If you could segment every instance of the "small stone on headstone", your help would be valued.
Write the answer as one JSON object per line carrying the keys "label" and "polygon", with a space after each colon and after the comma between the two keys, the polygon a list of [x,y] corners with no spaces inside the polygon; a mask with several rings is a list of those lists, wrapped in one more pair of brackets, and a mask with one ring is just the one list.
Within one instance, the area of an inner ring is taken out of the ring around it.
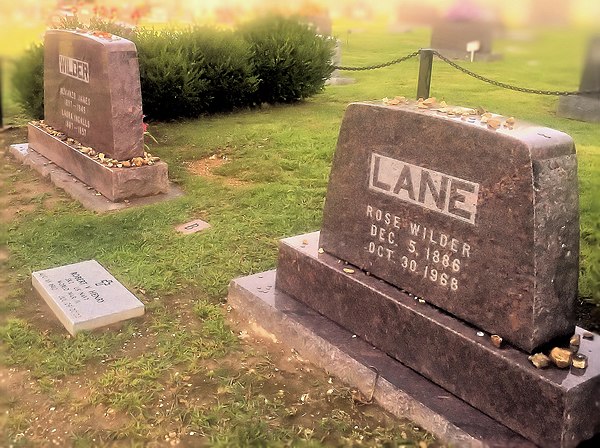
{"label": "small stone on headstone", "polygon": [[581,338],[579,334],[574,334],[570,339],[569,347],[571,352],[574,353],[578,352],[580,345],[580,340]]}
{"label": "small stone on headstone", "polygon": [[491,335],[491,341],[494,346],[498,348],[500,348],[502,344],[503,340],[503,339],[501,336],[497,335],[493,334],[495,335]]}
{"label": "small stone on headstone", "polygon": [[583,369],[587,368],[588,363],[588,359],[585,355],[581,354],[575,354],[572,359],[572,366],[575,368],[579,369]]}
{"label": "small stone on headstone", "polygon": [[144,305],[106,270],[95,259],[55,268],[33,272],[32,277],[32,284],[34,288],[43,298],[70,334],[74,335],[79,331],[93,329],[142,315],[144,314]]}
{"label": "small stone on headstone", "polygon": [[570,366],[572,354],[571,351],[560,347],[556,347],[551,350],[550,354],[550,358],[555,365],[559,368],[566,368]]}
{"label": "small stone on headstone", "polygon": [[550,360],[547,356],[542,353],[538,353],[533,355],[528,357],[528,358],[532,363],[535,367],[539,369],[548,367],[549,363],[550,365]]}

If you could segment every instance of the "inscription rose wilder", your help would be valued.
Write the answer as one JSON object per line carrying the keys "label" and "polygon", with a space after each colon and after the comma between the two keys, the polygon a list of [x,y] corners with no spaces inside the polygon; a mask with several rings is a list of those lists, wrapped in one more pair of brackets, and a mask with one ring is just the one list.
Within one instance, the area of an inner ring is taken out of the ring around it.
{"label": "inscription rose wilder", "polygon": [[412,106],[401,107],[378,104],[356,103],[349,106],[344,118],[332,169],[319,244],[324,250],[491,333],[496,333],[528,352],[556,337],[572,334],[574,327],[573,307],[577,289],[578,253],[578,202],[575,149],[571,138],[557,131],[523,124],[511,129],[488,130],[486,124],[471,123]]}
{"label": "inscription rose wilder", "polygon": [[65,30],[49,30],[45,36],[45,55],[44,88],[45,120],[48,125],[69,135],[83,144],[118,160],[124,160],[143,156],[143,121],[139,72],[136,48],[132,42],[116,36],[105,37]]}

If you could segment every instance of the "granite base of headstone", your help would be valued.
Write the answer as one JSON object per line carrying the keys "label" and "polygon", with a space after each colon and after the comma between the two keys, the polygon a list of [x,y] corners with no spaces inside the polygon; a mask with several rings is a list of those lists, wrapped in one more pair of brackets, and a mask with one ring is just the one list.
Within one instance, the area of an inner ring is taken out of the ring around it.
{"label": "granite base of headstone", "polygon": [[159,161],[153,164],[127,168],[108,165],[83,153],[34,124],[28,124],[28,137],[29,147],[76,177],[111,201],[118,202],[136,197],[145,197],[165,193],[169,190],[168,167],[165,162]]}
{"label": "granite base of headstone", "polygon": [[30,148],[47,158],[105,196],[110,201],[119,202],[130,198],[149,196],[167,192],[169,188],[167,165],[144,152],[143,137],[144,129],[139,71],[136,47],[132,42],[108,33],[62,30],[50,30],[45,34],[44,73],[44,102],[45,118],[43,123],[31,123],[28,127],[28,138]]}
{"label": "granite base of headstone", "polygon": [[580,91],[591,91],[599,93],[590,93],[565,96],[560,98],[557,110],[557,114],[562,117],[588,122],[600,122],[600,35],[590,41],[584,68],[579,88]]}
{"label": "granite base of headstone", "polygon": [[[275,290],[303,303],[532,442],[541,446],[574,447],[600,433],[600,338],[574,326],[574,307],[577,291],[579,229],[578,225],[576,157],[573,142],[567,134],[492,114],[479,115],[473,110],[421,102],[409,104],[355,103],[348,106],[341,128],[329,183],[321,232],[281,240]],[[530,360],[531,353],[548,352],[553,346],[568,346],[574,333],[582,343],[572,350],[588,360],[587,366],[537,368]]]}
{"label": "granite base of headstone", "polygon": [[595,98],[591,96],[581,95],[569,95],[560,99],[558,104],[557,113],[559,116],[585,122],[600,123],[600,98]]}
{"label": "granite base of headstone", "polygon": [[145,310],[144,305],[103,267],[95,259],[55,268],[33,272],[32,277],[32,285],[52,310],[70,334],[74,335],[82,330],[91,330],[125,320],[143,315]]}
{"label": "granite base of headstone", "polygon": [[407,419],[434,434],[442,442],[452,447],[471,448],[535,448],[536,445],[450,393],[370,344],[349,330],[344,328],[275,287],[276,271],[272,270],[236,279],[231,282],[227,301],[232,309],[231,318],[235,321],[243,321],[254,331],[258,338],[264,338],[298,354],[303,359],[316,365],[337,377],[347,385],[360,391],[367,400],[371,398],[387,411],[401,419]]}
{"label": "granite base of headstone", "polygon": [[[435,24],[432,31],[430,47],[438,51],[445,56],[452,59],[480,61],[485,62],[499,60],[503,56],[492,52],[492,46],[495,26],[491,23],[470,21],[455,22],[447,21],[440,21]],[[468,44],[473,42],[478,42],[477,49],[473,54],[467,50]]]}
{"label": "granite base of headstone", "polygon": [[153,204],[163,201],[177,198],[184,194],[182,190],[173,183],[168,183],[168,192],[159,194],[140,197],[132,197],[119,202],[111,201],[92,187],[81,181],[71,173],[60,167],[44,156],[30,148],[28,143],[10,145],[9,152],[17,161],[33,169],[57,187],[63,190],[76,201],[80,202],[83,207],[98,213],[104,213]]}

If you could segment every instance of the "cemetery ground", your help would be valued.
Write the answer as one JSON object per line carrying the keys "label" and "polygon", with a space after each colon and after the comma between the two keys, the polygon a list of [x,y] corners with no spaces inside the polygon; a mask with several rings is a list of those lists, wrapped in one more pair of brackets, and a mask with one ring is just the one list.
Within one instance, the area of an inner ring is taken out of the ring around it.
{"label": "cemetery ground", "polygon": [[[327,87],[323,93],[301,104],[269,107],[175,123],[150,123],[150,131],[158,141],[150,150],[169,164],[170,178],[186,192],[183,197],[159,204],[100,215],[88,211],[8,155],[7,144],[26,141],[25,119],[7,97],[5,124],[18,126],[1,134],[0,219],[0,337],[2,341],[0,376],[0,445],[13,446],[142,446],[189,446],[340,445],[439,446],[432,436],[408,423],[392,418],[335,378],[303,361],[297,354],[244,324],[243,310],[232,310],[226,302],[227,285],[232,278],[275,268],[278,239],[318,229],[340,122],[348,102],[402,95],[412,99],[416,90],[417,59],[379,70],[343,74],[357,79],[354,85]],[[600,262],[600,132],[596,124],[567,120],[555,116],[557,98],[502,90],[465,76],[441,62],[435,61],[431,95],[450,104],[477,107],[561,130],[574,137],[579,159],[581,234],[581,320],[586,328],[598,330],[597,286],[589,272]],[[146,316],[72,338],[31,288],[31,271],[95,258],[146,304]],[[537,31],[526,41],[498,40],[494,50],[505,55],[501,62],[468,64],[474,71],[510,84],[552,90],[575,90],[579,82],[586,39],[585,30]],[[383,25],[346,24],[334,30],[343,42],[343,65],[362,66],[390,61],[429,44],[429,31],[419,29],[407,34],[388,34]],[[211,223],[211,229],[187,236],[175,233],[174,226],[199,218]]]}

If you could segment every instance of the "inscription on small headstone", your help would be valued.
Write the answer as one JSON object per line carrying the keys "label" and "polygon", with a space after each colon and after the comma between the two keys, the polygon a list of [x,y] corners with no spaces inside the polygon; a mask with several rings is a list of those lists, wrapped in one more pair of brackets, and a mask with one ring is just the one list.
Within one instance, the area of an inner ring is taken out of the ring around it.
{"label": "inscription on small headstone", "polygon": [[39,293],[69,332],[73,335],[82,330],[88,330],[104,326],[144,314],[144,305],[106,270],[95,259],[65,266],[34,272],[32,276],[32,283],[35,290]]}
{"label": "inscription on small headstone", "polygon": [[572,333],[574,326],[573,306],[577,289],[578,253],[578,200],[575,150],[571,137],[554,130],[525,125],[495,130],[474,119],[470,122],[411,105],[404,106],[358,103],[349,106],[343,121],[330,179],[320,243],[324,250],[426,300],[491,333],[496,333],[527,351],[555,337]]}
{"label": "inscription on small headstone", "polygon": [[44,98],[46,123],[86,145],[115,159],[124,160],[143,156],[143,122],[139,70],[136,48],[133,43],[125,39],[105,33],[87,33],[65,30],[49,30],[45,37]]}
{"label": "inscription on small headstone", "polygon": [[198,219],[180,225],[176,227],[177,231],[184,234],[190,234],[198,232],[207,229],[211,227],[209,223],[204,221],[200,219]]}

